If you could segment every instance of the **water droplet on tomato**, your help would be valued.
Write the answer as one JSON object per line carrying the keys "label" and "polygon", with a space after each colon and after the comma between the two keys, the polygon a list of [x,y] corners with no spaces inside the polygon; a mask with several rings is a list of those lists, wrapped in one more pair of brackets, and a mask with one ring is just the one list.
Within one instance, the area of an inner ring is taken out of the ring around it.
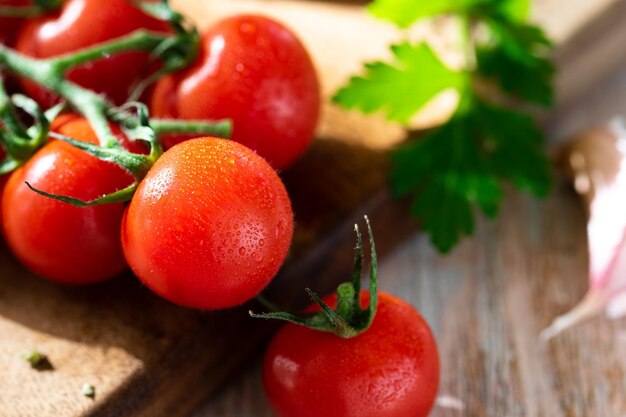
{"label": "water droplet on tomato", "polygon": [[252,34],[256,32],[257,31],[257,27],[254,24],[246,22],[247,23],[242,23],[240,26],[240,30],[245,33],[249,33]]}
{"label": "water droplet on tomato", "polygon": [[276,232],[277,236],[282,234],[285,232],[286,226],[284,221],[282,220],[280,220],[277,225],[276,228]]}

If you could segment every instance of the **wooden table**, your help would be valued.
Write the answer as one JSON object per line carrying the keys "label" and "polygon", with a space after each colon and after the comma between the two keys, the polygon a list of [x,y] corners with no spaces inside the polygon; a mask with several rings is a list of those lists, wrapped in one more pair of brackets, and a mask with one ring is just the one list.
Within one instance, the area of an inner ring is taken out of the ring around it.
{"label": "wooden table", "polygon": [[[439,405],[433,410],[432,416],[511,417],[551,417],[566,416],[621,417],[626,413],[626,320],[611,322],[603,318],[596,318],[564,333],[546,343],[539,341],[538,333],[557,315],[571,308],[585,293],[587,262],[585,219],[582,207],[567,183],[559,179],[550,198],[538,202],[510,191],[497,221],[480,220],[475,237],[464,242],[450,255],[442,257],[433,250],[426,236],[416,232],[381,261],[379,277],[384,290],[401,295],[419,309],[431,324],[439,344],[442,367]],[[569,103],[565,99],[545,124],[554,145],[578,130],[609,120],[615,114],[626,114],[626,65],[619,65],[617,70],[601,76],[602,80],[590,92]],[[192,417],[269,417],[273,415],[263,396],[260,372],[261,357],[257,357],[244,374],[232,379],[216,396],[195,413]],[[593,45],[582,43],[578,48],[595,47],[599,54],[605,43]],[[586,72],[602,63],[584,64]],[[552,2],[543,1],[538,5],[548,10]],[[375,224],[374,228],[384,228],[385,224]],[[561,91],[561,98],[570,92]],[[559,19],[552,14],[547,19]]]}

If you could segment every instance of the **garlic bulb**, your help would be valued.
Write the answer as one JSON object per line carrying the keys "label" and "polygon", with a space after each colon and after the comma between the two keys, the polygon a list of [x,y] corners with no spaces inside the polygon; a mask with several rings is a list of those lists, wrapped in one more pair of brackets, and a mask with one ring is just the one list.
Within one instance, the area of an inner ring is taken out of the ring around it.
{"label": "garlic bulb", "polygon": [[589,290],[580,303],[567,313],[556,318],[552,324],[542,332],[541,337],[546,340],[589,317],[605,312],[611,319],[626,315],[626,130],[621,120],[616,119],[607,126],[590,130],[574,138],[560,153],[559,162],[571,179],[577,192],[581,195],[586,205],[588,220],[587,228],[589,259]]}

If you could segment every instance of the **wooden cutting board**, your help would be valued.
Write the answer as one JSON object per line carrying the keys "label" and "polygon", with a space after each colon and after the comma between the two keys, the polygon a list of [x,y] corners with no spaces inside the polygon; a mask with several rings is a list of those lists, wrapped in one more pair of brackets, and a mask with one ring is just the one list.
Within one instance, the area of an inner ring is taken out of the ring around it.
{"label": "wooden cutting board", "polygon": [[[0,247],[0,417],[35,416],[75,417],[80,416],[184,416],[234,372],[260,347],[273,326],[247,318],[247,306],[223,312],[197,312],[170,305],[145,290],[130,274],[90,288],[67,288],[40,280],[19,266],[4,247]],[[302,289],[306,284],[324,294],[350,270],[353,241],[351,226],[364,212],[371,215],[381,256],[415,228],[403,204],[391,204],[384,187],[387,167],[386,151],[404,137],[404,130],[379,118],[344,112],[328,104],[324,108],[317,141],[308,155],[283,176],[293,198],[297,224],[294,245],[289,260],[272,289],[277,299],[292,304],[303,301]],[[370,20],[358,5],[298,1],[180,0],[173,2],[204,26],[226,14],[244,11],[259,12],[277,17],[297,31],[312,53],[319,69],[326,98],[352,73],[358,70],[360,60],[387,56],[386,44],[400,36],[391,25]],[[587,1],[552,0],[539,2],[537,14],[561,45],[557,57],[562,71],[559,77],[559,102],[564,109],[618,64],[626,33],[619,21],[626,15],[623,1],[609,0]],[[443,119],[450,108],[450,101],[444,97],[416,122],[416,126],[429,126]],[[50,357],[50,368],[33,371],[19,356],[35,347]],[[96,397],[92,400],[81,395],[80,388],[86,383],[96,386]],[[596,44],[591,57],[578,55],[580,42]],[[416,36],[435,38],[441,29],[424,26]],[[600,69],[586,65],[590,59],[606,62]]]}

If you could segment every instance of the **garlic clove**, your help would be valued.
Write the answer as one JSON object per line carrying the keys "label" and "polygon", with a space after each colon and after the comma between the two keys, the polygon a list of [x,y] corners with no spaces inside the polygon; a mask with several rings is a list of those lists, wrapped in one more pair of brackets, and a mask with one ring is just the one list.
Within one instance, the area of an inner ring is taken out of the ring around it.
{"label": "garlic clove", "polygon": [[590,130],[576,137],[559,152],[558,162],[572,180],[576,190],[581,196],[585,204],[588,216],[587,232],[588,236],[589,266],[589,290],[580,303],[567,313],[556,318],[552,324],[541,333],[542,339],[547,340],[568,328],[604,311],[612,319],[626,314],[626,131],[621,120],[616,119],[608,126]]}

